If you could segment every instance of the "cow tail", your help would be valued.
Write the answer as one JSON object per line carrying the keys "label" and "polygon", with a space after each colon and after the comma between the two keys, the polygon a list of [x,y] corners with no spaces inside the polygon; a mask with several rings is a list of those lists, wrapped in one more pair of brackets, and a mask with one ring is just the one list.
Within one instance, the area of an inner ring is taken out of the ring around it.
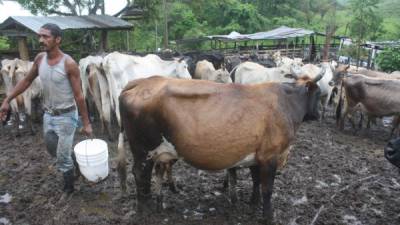
{"label": "cow tail", "polygon": [[341,118],[341,114],[344,102],[343,95],[343,90],[344,80],[343,82],[342,80],[341,85],[339,93],[339,100],[338,105],[336,109],[336,121],[337,125],[338,125]]}
{"label": "cow tail", "polygon": [[126,155],[124,147],[124,138],[123,129],[121,125],[121,131],[119,134],[118,141],[118,145],[117,168],[118,173],[120,180],[120,186],[123,193],[125,193],[127,188],[126,182],[127,178],[126,161]]}
{"label": "cow tail", "polygon": [[120,120],[122,121],[119,121],[120,131],[118,138],[117,154],[117,169],[120,180],[120,186],[123,193],[125,193],[127,188],[126,182],[127,178],[126,161],[126,152],[124,146],[124,127],[123,125],[121,115],[125,112],[121,111],[122,107],[121,107],[124,103],[125,102],[121,101],[121,97],[123,92],[121,92],[121,94],[119,98],[120,104],[119,106],[120,110]]}
{"label": "cow tail", "polygon": [[229,75],[231,78],[233,83],[234,81],[235,83],[235,76],[234,75],[236,70],[240,64],[239,62],[239,64],[235,66],[232,70]]}
{"label": "cow tail", "polygon": [[334,102],[334,100],[336,96],[338,93],[338,88],[335,86],[332,90],[331,94],[329,98],[328,105],[332,105]]}

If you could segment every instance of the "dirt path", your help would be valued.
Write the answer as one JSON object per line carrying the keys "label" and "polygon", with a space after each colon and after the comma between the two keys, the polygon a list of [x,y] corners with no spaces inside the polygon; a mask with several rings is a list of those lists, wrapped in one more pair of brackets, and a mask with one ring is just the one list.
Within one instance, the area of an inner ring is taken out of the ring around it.
{"label": "dirt path", "polygon": [[[180,194],[173,194],[166,190],[164,210],[145,218],[139,218],[134,210],[136,205],[133,174],[128,175],[128,196],[120,196],[119,184],[114,161],[110,162],[110,175],[104,182],[94,185],[90,185],[81,179],[76,185],[77,191],[68,203],[56,203],[61,195],[62,177],[52,166],[52,160],[45,151],[40,126],[38,134],[33,136],[27,134],[16,139],[10,130],[0,127],[0,224],[82,224],[86,225],[119,224],[256,224],[261,217],[261,209],[254,211],[248,204],[251,192],[251,177],[248,169],[240,169],[237,189],[239,200],[235,207],[230,204],[226,193],[222,190],[223,172],[206,172],[195,169],[182,162],[178,162],[173,168]],[[400,224],[400,175],[397,169],[383,158],[383,149],[389,134],[389,129],[380,125],[367,132],[363,131],[355,135],[348,129],[344,132],[339,132],[335,129],[333,119],[327,121],[304,123],[299,131],[287,165],[277,176],[272,200],[277,224],[320,224],[387,225]],[[111,158],[115,157],[115,151],[111,149]],[[84,138],[77,135],[76,142]]]}

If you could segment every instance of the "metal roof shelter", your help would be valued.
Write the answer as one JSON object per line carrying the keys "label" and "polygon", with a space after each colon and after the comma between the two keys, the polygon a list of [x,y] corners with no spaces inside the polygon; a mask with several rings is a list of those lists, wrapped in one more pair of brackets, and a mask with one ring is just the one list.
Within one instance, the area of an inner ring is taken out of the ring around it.
{"label": "metal roof shelter", "polygon": [[26,36],[36,34],[42,25],[49,23],[55,23],[63,30],[100,30],[102,31],[100,43],[101,42],[101,49],[106,49],[107,37],[107,30],[129,30],[133,28],[132,24],[123,20],[122,19],[107,15],[90,15],[86,16],[51,16],[47,17],[31,16],[12,16],[8,18],[2,23],[0,25],[0,34],[5,36],[16,37],[18,40],[18,46],[21,59],[29,59]]}
{"label": "metal roof shelter", "polygon": [[376,42],[368,41],[364,44],[362,46],[366,48],[378,49],[381,50],[387,47],[391,48],[400,47],[400,40],[396,41],[386,41]]}
{"label": "metal roof shelter", "polygon": [[[281,26],[272,30],[248,34],[241,34],[233,30],[229,35],[211,35],[203,37],[190,39],[176,40],[177,46],[185,44],[190,44],[198,42],[210,41],[211,47],[213,49],[218,49],[240,51],[240,49],[246,50],[248,49],[252,49],[257,51],[262,50],[285,49],[285,54],[291,53],[292,57],[299,51],[298,47],[302,48],[303,58],[306,50],[310,62],[317,58],[316,57],[317,51],[323,49],[321,44],[318,44],[317,37],[320,36],[326,36],[326,34],[301,28],[293,28],[285,26]],[[271,45],[263,43],[264,40],[272,40],[278,44]],[[341,38],[338,36],[332,36],[327,40],[333,39],[333,45],[335,45],[335,41]],[[329,54],[330,43],[323,46],[327,49],[323,54]],[[309,43],[305,44],[305,37],[310,39]],[[244,42],[244,46],[240,46],[240,42]],[[233,48],[230,47],[232,42],[234,44]],[[225,47],[221,47],[223,43]],[[248,41],[250,44],[248,47]]]}
{"label": "metal roof shelter", "polygon": [[37,33],[41,26],[47,23],[55,23],[63,30],[87,29],[98,30],[124,30],[133,28],[132,24],[121,19],[112,16],[106,15],[90,15],[88,16],[55,16],[47,17],[25,16],[12,16],[6,19],[0,26],[0,32],[7,35],[7,30],[12,30],[20,28],[25,28],[33,32]]}
{"label": "metal roof shelter", "polygon": [[206,36],[210,39],[223,40],[241,41],[239,40],[268,40],[266,39],[274,40],[291,38],[298,37],[302,37],[313,34],[324,35],[324,34],[313,31],[300,28],[292,28],[284,26],[268,31],[264,32],[259,32],[251,34],[241,34],[237,32],[233,31],[228,35],[216,35]]}

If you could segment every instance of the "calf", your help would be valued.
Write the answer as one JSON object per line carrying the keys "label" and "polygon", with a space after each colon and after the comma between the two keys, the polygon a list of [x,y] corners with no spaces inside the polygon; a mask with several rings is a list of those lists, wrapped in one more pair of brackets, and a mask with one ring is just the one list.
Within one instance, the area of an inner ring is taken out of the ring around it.
{"label": "calf", "polygon": [[155,190],[157,197],[158,205],[158,209],[161,209],[163,200],[162,199],[162,189],[163,181],[166,180],[169,187],[172,192],[177,193],[174,180],[172,174],[172,167],[174,163],[178,160],[178,156],[174,146],[170,143],[163,137],[162,143],[156,148],[148,153],[148,159],[152,159],[154,163],[155,183]]}

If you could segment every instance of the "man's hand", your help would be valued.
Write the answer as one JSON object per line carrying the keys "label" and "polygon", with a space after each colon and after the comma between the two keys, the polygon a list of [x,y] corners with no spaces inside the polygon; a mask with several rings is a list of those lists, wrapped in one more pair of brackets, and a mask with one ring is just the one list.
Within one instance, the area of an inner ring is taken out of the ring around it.
{"label": "man's hand", "polygon": [[5,99],[2,104],[0,108],[0,120],[2,121],[6,121],[8,113],[9,113],[10,107],[8,101]]}
{"label": "man's hand", "polygon": [[85,125],[84,125],[82,129],[81,128],[81,132],[87,136],[92,138],[93,136],[93,132],[92,127],[90,123],[89,123]]}

